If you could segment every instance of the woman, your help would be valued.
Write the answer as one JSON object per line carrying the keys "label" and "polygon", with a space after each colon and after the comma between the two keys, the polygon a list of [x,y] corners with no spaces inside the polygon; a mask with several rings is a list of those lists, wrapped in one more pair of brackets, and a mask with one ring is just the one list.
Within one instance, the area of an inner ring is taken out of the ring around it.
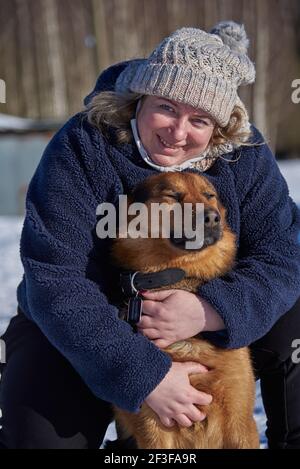
{"label": "woman", "polygon": [[[263,396],[268,416],[269,447],[300,447],[299,368],[291,362],[291,340],[300,336],[299,309],[288,311],[299,297],[300,255],[297,239],[300,224],[298,210],[288,195],[288,191],[274,158],[257,129],[249,124],[247,113],[237,94],[238,85],[254,82],[255,69],[246,52],[248,43],[243,26],[230,22],[220,24],[209,34],[197,29],[183,28],[164,40],[147,59],[128,62],[112,67],[101,75],[94,91],[86,100],[87,111],[74,116],[52,139],[31,182],[27,199],[27,210],[21,242],[21,253],[25,274],[18,290],[19,314],[12,321],[4,337],[7,347],[7,363],[3,371],[0,400],[3,415],[0,441],[5,448],[95,448],[99,446],[112,417],[110,403],[135,413],[144,401],[156,412],[164,425],[189,425],[205,418],[195,405],[209,403],[213,397],[191,388],[188,374],[206,372],[205,368],[196,363],[172,364],[162,349],[168,344],[201,332],[219,347],[232,348],[252,344],[256,368],[262,379]],[[138,334],[134,334],[129,324],[119,319],[116,305],[118,294],[117,277],[108,260],[109,240],[95,237],[96,207],[103,201],[116,203],[119,194],[130,192],[137,184],[155,171],[202,171],[212,181],[228,211],[228,222],[238,236],[239,258],[235,269],[226,276],[210,282],[199,289],[199,295],[177,290],[144,294],[143,314]],[[183,309],[186,320],[180,321]]]}

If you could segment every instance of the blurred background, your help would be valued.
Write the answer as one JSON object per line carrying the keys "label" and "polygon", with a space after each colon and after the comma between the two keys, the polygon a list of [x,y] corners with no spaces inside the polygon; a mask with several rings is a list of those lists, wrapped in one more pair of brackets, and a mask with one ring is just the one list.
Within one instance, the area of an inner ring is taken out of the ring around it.
{"label": "blurred background", "polygon": [[[179,27],[190,26],[210,30],[218,21],[230,19],[244,24],[250,41],[249,55],[256,65],[257,76],[255,85],[241,90],[240,95],[248,108],[252,121],[264,134],[275,154],[282,172],[288,183],[292,197],[300,205],[300,101],[300,69],[300,0],[0,0],[0,333],[4,330],[11,315],[15,314],[16,305],[15,290],[22,274],[22,269],[19,259],[19,240],[24,213],[24,202],[29,181],[50,138],[69,117],[83,108],[82,100],[91,90],[99,73],[111,64],[127,59],[147,56],[163,38]],[[258,394],[257,419],[263,422],[264,417]],[[263,426],[261,422],[261,436],[264,443]],[[292,100],[293,91],[298,99]]]}
{"label": "blurred background", "polygon": [[[81,110],[83,97],[91,90],[100,71],[112,64],[126,59],[147,56],[162,38],[181,26],[199,27],[208,30],[220,20],[232,19],[244,24],[250,40],[249,54],[256,66],[257,76],[255,86],[241,88],[240,94],[248,109],[253,122],[264,133],[278,160],[287,162],[283,166],[283,173],[295,177],[300,151],[300,104],[292,102],[293,82],[300,78],[300,0],[0,0],[0,96],[0,215],[22,215],[28,182],[51,135],[73,114]],[[300,80],[298,96],[300,100]]]}

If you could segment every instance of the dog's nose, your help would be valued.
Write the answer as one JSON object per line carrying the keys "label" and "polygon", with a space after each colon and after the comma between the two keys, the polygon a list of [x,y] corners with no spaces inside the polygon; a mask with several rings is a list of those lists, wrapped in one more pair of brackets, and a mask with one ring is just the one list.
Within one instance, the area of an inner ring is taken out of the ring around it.
{"label": "dog's nose", "polygon": [[221,218],[219,212],[213,209],[205,209],[204,212],[204,224],[205,228],[217,228],[220,224],[220,220]]}

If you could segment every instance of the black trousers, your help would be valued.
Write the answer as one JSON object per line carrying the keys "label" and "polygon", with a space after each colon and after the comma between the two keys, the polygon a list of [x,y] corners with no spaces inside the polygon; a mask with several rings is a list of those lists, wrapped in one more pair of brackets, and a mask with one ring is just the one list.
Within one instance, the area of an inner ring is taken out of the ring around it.
{"label": "black trousers", "polygon": [[[69,363],[48,341],[36,325],[29,321],[20,312],[11,322],[2,339],[6,342],[7,364],[1,365],[2,379],[0,385],[0,407],[2,411],[2,418],[0,422],[0,448],[65,449],[95,449],[100,447],[107,428],[113,417],[111,405],[95,397]],[[300,364],[293,363],[291,357],[294,350],[291,345],[294,339],[300,339],[300,298],[296,305],[278,321],[267,335],[253,344],[251,350],[256,374],[261,380],[262,395],[267,417],[267,435],[269,448],[300,448]]]}

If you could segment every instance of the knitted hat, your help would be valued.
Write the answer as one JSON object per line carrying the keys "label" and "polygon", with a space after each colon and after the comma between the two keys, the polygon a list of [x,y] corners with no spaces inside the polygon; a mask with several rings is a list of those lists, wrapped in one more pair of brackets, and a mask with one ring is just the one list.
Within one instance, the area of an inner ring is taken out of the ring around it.
{"label": "knitted hat", "polygon": [[220,23],[213,28],[210,33],[194,28],[181,28],[163,40],[147,59],[132,60],[118,78],[114,89],[118,92],[134,92],[143,94],[160,96],[204,110],[212,116],[222,128],[227,125],[235,105],[240,103],[237,92],[239,86],[255,82],[255,67],[247,55],[247,50],[249,42],[243,25],[229,21]]}

